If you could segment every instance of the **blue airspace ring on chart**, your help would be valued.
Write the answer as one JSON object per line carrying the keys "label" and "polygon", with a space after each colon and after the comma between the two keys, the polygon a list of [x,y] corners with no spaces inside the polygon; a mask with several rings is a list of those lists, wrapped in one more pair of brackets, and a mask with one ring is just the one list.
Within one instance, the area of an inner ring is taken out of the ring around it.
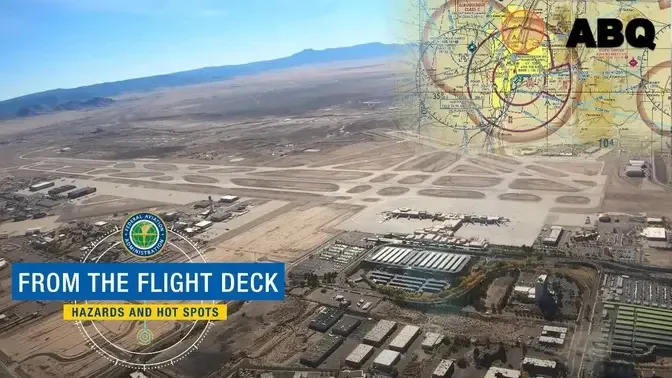
{"label": "blue airspace ring on chart", "polygon": [[146,212],[141,212],[133,215],[127,219],[123,225],[122,232],[122,241],[126,250],[137,257],[146,258],[152,257],[158,254],[166,245],[167,235],[166,225],[160,217],[152,213]]}

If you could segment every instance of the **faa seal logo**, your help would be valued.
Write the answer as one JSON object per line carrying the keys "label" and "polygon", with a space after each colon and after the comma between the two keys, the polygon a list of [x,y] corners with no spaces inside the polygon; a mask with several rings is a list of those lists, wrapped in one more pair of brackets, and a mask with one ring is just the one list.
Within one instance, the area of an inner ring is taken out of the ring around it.
{"label": "faa seal logo", "polygon": [[159,253],[166,244],[167,234],[166,227],[162,219],[158,216],[152,213],[146,212],[137,213],[127,219],[122,228],[122,238],[123,244],[127,251],[138,257],[145,258],[151,257]]}

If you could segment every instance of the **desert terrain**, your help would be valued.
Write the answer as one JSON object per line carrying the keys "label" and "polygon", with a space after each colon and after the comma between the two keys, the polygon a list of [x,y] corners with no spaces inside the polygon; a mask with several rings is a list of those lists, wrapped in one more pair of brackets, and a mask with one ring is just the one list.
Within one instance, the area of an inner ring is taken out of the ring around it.
{"label": "desert terrain", "polygon": [[[71,222],[113,218],[121,214],[143,209],[168,211],[226,195],[234,195],[253,204],[248,212],[203,234],[203,254],[208,261],[280,261],[292,266],[323,244],[349,231],[369,234],[410,233],[421,225],[401,219],[381,221],[381,213],[400,208],[449,213],[467,213],[506,217],[507,227],[464,227],[455,235],[467,238],[482,237],[497,245],[533,245],[545,224],[553,223],[569,227],[583,227],[586,216],[602,211],[647,212],[672,215],[669,188],[638,183],[622,176],[620,163],[603,156],[543,158],[532,156],[496,156],[476,151],[468,152],[414,135],[397,118],[393,93],[402,69],[391,61],[375,61],[311,67],[230,80],[218,83],[122,96],[114,107],[96,110],[66,112],[0,123],[2,143],[0,175],[26,179],[47,177],[61,184],[96,187],[96,194],[70,201],[51,215],[32,224],[52,230]],[[0,359],[15,375],[41,378],[69,376],[113,377],[120,372],[90,349],[74,325],[63,321],[59,311],[32,319],[29,327],[0,329]],[[317,306],[302,302],[286,314],[273,313],[265,323],[253,332],[254,320],[240,319],[250,330],[243,341],[248,351],[258,349],[260,360],[279,364],[298,351],[290,350],[278,356],[264,349],[292,334],[285,326],[293,316],[303,322]],[[207,376],[221,367],[216,363],[204,370],[197,357],[180,362],[179,369],[151,372],[148,376]],[[135,325],[125,321],[102,330],[132,349]],[[21,305],[8,301],[7,280],[3,279],[0,311],[11,312]],[[0,224],[0,231],[19,236],[30,225],[11,222]],[[155,326],[155,337],[175,332],[174,323]],[[239,335],[222,324],[215,324],[213,335]],[[219,339],[208,338],[206,344],[216,345]]]}

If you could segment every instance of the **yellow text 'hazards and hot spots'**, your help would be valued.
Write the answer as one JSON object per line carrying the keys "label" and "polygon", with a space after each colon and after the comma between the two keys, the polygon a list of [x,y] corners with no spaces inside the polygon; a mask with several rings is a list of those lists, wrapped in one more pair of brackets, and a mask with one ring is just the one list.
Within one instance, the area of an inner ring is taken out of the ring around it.
{"label": "yellow text 'hazards and hot spots'", "polygon": [[165,304],[65,304],[63,308],[64,320],[73,321],[96,321],[117,320],[121,321],[136,320],[174,320],[197,321],[206,321],[227,320],[227,306],[224,304]]}

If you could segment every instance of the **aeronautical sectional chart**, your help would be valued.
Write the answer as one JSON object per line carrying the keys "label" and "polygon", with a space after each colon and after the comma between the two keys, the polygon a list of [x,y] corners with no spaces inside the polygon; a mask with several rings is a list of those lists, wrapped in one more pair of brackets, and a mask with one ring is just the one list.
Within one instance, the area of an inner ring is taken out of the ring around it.
{"label": "aeronautical sectional chart", "polygon": [[[499,149],[528,147],[552,144],[610,147],[616,145],[647,148],[650,144],[670,135],[672,128],[670,105],[670,2],[633,2],[624,7],[620,2],[597,1],[576,2],[562,1],[537,2],[531,9],[516,1],[449,1],[429,0],[420,2],[420,17],[415,25],[406,29],[406,40],[417,41],[420,28],[420,51],[412,54],[417,68],[416,77],[415,100],[409,100],[409,105],[417,110],[419,100],[421,109],[416,119],[418,132],[449,143],[495,152]],[[598,30],[622,29],[623,33],[608,37]]]}
{"label": "aeronautical sectional chart", "polygon": [[[284,298],[284,276],[285,268],[283,263],[208,263],[193,242],[183,235],[167,228],[165,223],[157,214],[142,212],[133,215],[90,248],[79,263],[15,263],[12,267],[12,299],[27,301],[68,301],[63,307],[63,320],[75,322],[87,342],[101,355],[117,365],[143,369],[159,368],[183,358],[196,349],[212,322],[227,320],[227,300],[280,300]],[[162,340],[154,338],[151,325],[157,322],[192,321],[184,337],[164,347],[147,352],[129,350],[104,337],[104,321],[139,321],[136,338],[139,346],[162,345]],[[135,258],[129,262],[99,262],[109,250],[107,241],[114,246],[121,244],[127,252]],[[165,251],[166,247],[183,255],[179,263],[164,263],[151,261]],[[170,357],[160,357],[169,349],[173,350]]]}

